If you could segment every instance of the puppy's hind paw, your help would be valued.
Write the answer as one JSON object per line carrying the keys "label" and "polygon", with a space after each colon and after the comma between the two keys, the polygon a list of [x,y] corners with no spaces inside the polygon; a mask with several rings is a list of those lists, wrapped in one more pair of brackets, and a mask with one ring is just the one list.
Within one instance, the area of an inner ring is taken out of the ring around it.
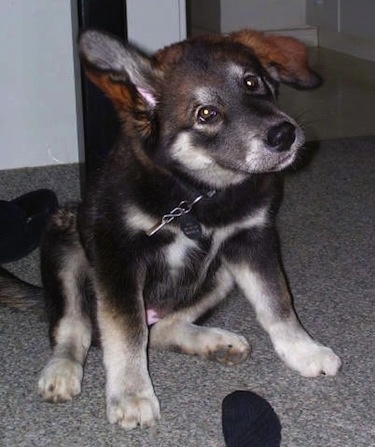
{"label": "puppy's hind paw", "polygon": [[240,363],[246,360],[250,353],[251,349],[245,337],[232,333],[222,329],[210,328],[202,345],[204,348],[202,351],[202,357],[230,366]]}
{"label": "puppy's hind paw", "polygon": [[56,403],[70,400],[81,392],[81,385],[83,374],[83,369],[80,363],[67,359],[56,359],[52,358],[41,372],[38,383],[38,390],[39,394],[43,400]]}

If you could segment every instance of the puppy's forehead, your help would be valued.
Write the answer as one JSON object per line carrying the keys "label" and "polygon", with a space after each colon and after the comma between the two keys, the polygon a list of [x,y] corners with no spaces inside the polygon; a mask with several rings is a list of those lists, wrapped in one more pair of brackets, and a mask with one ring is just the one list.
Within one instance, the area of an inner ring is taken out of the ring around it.
{"label": "puppy's forehead", "polygon": [[204,76],[199,78],[195,76],[191,81],[190,94],[191,99],[192,99],[199,103],[208,104],[213,100],[218,101],[226,92],[226,87],[230,88],[231,85],[235,85],[237,81],[243,77],[245,72],[250,70],[246,67],[241,66],[231,61],[227,61],[221,68],[220,70],[215,69],[211,72],[207,72]]}
{"label": "puppy's forehead", "polygon": [[208,104],[212,101],[213,97],[217,97],[217,94],[216,89],[214,89],[212,85],[203,85],[201,86],[196,86],[192,88],[191,93],[192,98],[198,103],[203,104]]}
{"label": "puppy's forehead", "polygon": [[233,95],[240,80],[244,77],[245,73],[257,73],[253,67],[240,65],[232,60],[226,60],[219,68],[217,65],[212,67],[211,66],[204,70],[199,70],[191,72],[184,72],[183,77],[177,78],[183,81],[176,87],[175,91],[183,93],[179,99],[200,104],[220,103],[223,98]]}
{"label": "puppy's forehead", "polygon": [[203,103],[207,102],[212,96],[213,92],[220,90],[224,93],[224,91],[234,85],[243,77],[245,73],[259,73],[259,69],[253,59],[239,60],[235,57],[229,57],[213,58],[211,54],[209,57],[203,59],[199,57],[185,61],[176,69],[172,72],[168,83],[167,84],[169,91],[181,92],[182,91],[191,98]]}
{"label": "puppy's forehead", "polygon": [[183,47],[183,52],[175,63],[168,66],[163,85],[162,101],[166,104],[173,104],[173,107],[180,107],[186,112],[185,106],[193,104],[206,104],[219,101],[229,91],[234,91],[232,87],[247,73],[259,73],[262,69],[258,60],[252,51],[241,44],[223,42],[218,43],[194,42]]}
{"label": "puppy's forehead", "polygon": [[172,77],[177,76],[189,77],[215,75],[218,77],[225,72],[225,75],[242,72],[245,67],[250,69],[261,70],[261,66],[259,61],[251,49],[241,44],[234,42],[193,42],[184,46],[180,55],[175,64],[169,66],[167,70]]}

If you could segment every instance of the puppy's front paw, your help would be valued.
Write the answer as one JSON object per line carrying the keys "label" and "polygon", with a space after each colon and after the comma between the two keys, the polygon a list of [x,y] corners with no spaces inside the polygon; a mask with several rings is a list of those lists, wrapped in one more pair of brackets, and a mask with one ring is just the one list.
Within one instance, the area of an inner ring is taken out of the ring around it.
{"label": "puppy's front paw", "polygon": [[69,359],[58,359],[52,358],[41,372],[38,384],[38,391],[43,400],[54,402],[62,402],[70,400],[81,392],[81,385],[83,374],[83,370],[82,365]]}
{"label": "puppy's front paw", "polygon": [[137,427],[145,428],[153,426],[160,418],[160,409],[158,400],[153,392],[149,393],[145,392],[146,393],[129,394],[125,394],[120,397],[117,396],[108,398],[107,403],[107,414],[108,420],[112,423],[117,423],[126,430],[130,430]]}
{"label": "puppy's front paw", "polygon": [[331,349],[313,341],[314,340],[303,340],[305,341],[286,342],[280,343],[276,346],[276,350],[279,355],[289,367],[297,371],[304,377],[316,377],[322,375],[335,376],[339,370],[342,364],[340,359]]}

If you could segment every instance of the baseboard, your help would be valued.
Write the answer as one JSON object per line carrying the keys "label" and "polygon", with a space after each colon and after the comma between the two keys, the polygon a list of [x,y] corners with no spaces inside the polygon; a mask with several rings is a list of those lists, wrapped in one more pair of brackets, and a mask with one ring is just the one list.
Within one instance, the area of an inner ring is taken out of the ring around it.
{"label": "baseboard", "polygon": [[326,29],[319,29],[319,46],[347,54],[352,56],[370,61],[375,62],[375,40],[337,32]]}

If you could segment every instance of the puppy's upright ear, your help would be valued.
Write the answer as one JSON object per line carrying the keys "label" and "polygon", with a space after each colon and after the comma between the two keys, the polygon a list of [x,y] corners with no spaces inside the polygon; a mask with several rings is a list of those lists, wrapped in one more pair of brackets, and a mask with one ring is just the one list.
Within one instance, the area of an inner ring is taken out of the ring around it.
{"label": "puppy's upright ear", "polygon": [[157,73],[153,68],[149,58],[134,48],[111,35],[94,30],[89,30],[82,33],[79,40],[79,51],[81,60],[85,73],[90,80],[109,97],[121,118],[132,116],[144,121],[150,119],[157,102],[156,97],[156,83]]}
{"label": "puppy's upright ear", "polygon": [[276,80],[290,85],[298,89],[312,89],[321,85],[322,81],[321,77],[310,68],[307,55],[306,47],[300,42],[293,38],[285,36],[269,35],[261,32],[250,30],[243,30],[228,35],[228,39],[238,42],[251,48],[257,56],[262,64],[272,76]]}

